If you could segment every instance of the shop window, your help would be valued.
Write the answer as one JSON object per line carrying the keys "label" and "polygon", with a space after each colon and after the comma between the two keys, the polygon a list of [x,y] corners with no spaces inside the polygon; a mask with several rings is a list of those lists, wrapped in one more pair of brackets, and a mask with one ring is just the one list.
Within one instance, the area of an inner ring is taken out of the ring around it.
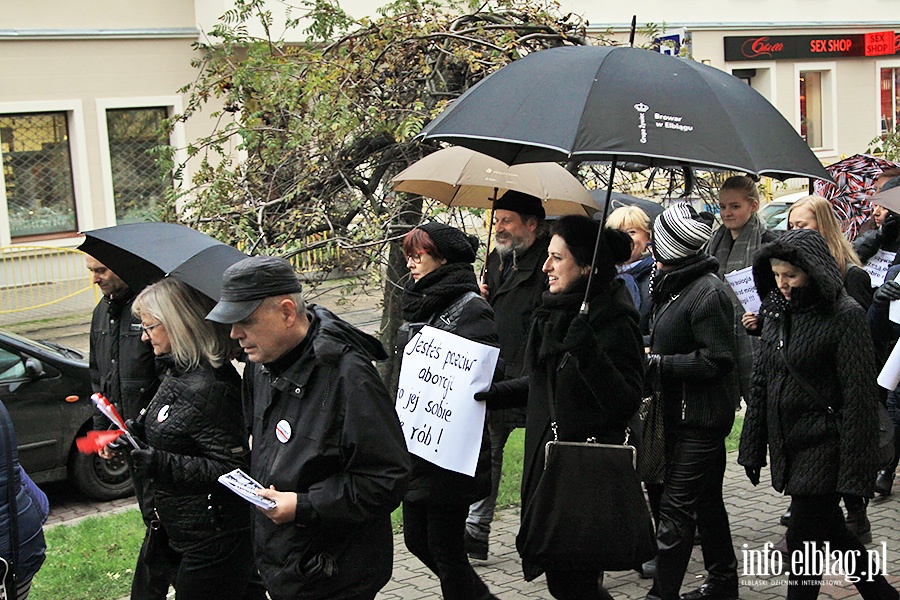
{"label": "shop window", "polygon": [[9,114],[0,115],[0,146],[11,237],[39,236],[77,231],[74,190],[67,118],[66,112]]}
{"label": "shop window", "polygon": [[801,71],[799,81],[801,129],[801,135],[811,148],[823,147],[823,129],[824,123],[823,116],[822,71]]}
{"label": "shop window", "polygon": [[167,115],[167,107],[141,108],[108,109],[106,113],[110,160],[116,220],[117,224],[154,220],[159,205],[166,189],[173,186],[172,178],[162,174],[151,153],[152,148],[169,142],[162,130],[162,124]]}
{"label": "shop window", "polygon": [[889,134],[896,131],[900,117],[900,68],[882,68],[880,80],[881,130],[881,134]]}

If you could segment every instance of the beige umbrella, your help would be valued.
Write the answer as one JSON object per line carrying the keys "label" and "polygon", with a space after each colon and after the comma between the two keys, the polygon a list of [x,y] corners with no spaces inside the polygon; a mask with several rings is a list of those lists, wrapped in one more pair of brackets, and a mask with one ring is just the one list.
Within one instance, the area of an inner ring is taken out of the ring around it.
{"label": "beige umbrella", "polygon": [[879,193],[870,196],[868,200],[872,203],[880,205],[893,212],[900,214],[900,185],[889,186],[893,180],[890,180],[882,189]]}
{"label": "beige umbrella", "polygon": [[499,160],[466,148],[455,146],[432,153],[418,161],[392,179],[396,191],[412,193],[435,199],[450,206],[492,209],[493,202],[509,190],[516,190],[540,198],[546,213],[554,215],[575,214],[592,215],[601,208],[587,190],[571,173],[557,163],[532,163],[510,166]]}

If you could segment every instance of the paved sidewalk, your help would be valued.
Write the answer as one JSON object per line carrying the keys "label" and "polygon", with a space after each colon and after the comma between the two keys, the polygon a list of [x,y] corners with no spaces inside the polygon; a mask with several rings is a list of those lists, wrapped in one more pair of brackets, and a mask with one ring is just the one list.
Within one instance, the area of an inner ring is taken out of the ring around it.
{"label": "paved sidewalk", "polygon": [[[746,550],[761,550],[766,542],[776,543],[784,532],[777,520],[787,507],[789,501],[770,487],[767,473],[758,487],[753,488],[746,479],[742,468],[736,464],[736,453],[729,453],[725,482],[725,499],[731,523],[741,582],[740,597],[744,600],[764,600],[785,598],[787,575],[760,577],[744,574],[745,562],[742,552]],[[515,549],[515,535],[518,529],[518,510],[499,511],[492,535],[489,560],[472,562],[493,593],[503,600],[525,599],[550,599],[544,577],[527,584],[522,578],[519,558]],[[418,560],[407,552],[401,534],[395,537],[395,560],[393,578],[376,598],[383,600],[409,600],[441,597],[438,582]],[[869,509],[874,541],[868,548],[874,550],[884,541],[887,545],[887,578],[897,587],[900,583],[900,523],[897,518],[898,498],[872,501]],[[616,599],[642,600],[652,585],[652,580],[643,580],[634,572],[607,573],[604,583]],[[858,597],[855,588],[840,577],[828,577],[819,597],[837,599]],[[699,545],[695,550],[681,592],[687,592],[699,586],[704,575]]]}

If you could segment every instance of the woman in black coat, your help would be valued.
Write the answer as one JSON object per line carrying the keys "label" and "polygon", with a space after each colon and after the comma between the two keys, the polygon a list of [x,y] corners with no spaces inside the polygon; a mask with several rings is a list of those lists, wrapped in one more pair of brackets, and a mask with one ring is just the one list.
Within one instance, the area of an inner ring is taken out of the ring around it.
{"label": "woman in black coat", "polygon": [[[593,437],[600,443],[623,444],[627,422],[641,402],[643,376],[644,346],[638,323],[639,317],[623,281],[616,278],[616,265],[630,257],[631,243],[626,233],[604,228],[591,286],[588,315],[578,315],[587,287],[599,224],[587,217],[565,216],[554,223],[548,253],[543,269],[549,278],[549,291],[544,294],[542,305],[534,311],[533,321],[526,349],[526,371],[529,377],[497,383],[485,396],[490,408],[527,404],[524,464],[522,486],[522,514],[526,512],[544,468],[544,452],[547,442],[554,440],[583,442]],[[591,600],[610,597],[598,582],[603,572],[550,568],[525,560],[523,564],[525,578],[530,581],[545,571],[550,594],[556,599]],[[597,540],[598,544],[609,543],[616,544],[616,540]],[[580,515],[574,514],[566,517],[577,520]]]}
{"label": "woman in black coat", "polygon": [[[725,440],[734,422],[734,408],[738,395],[732,304],[724,283],[716,277],[719,262],[702,250],[711,233],[712,215],[699,215],[685,202],[666,209],[655,221],[653,254],[658,264],[651,285],[653,308],[648,376],[659,374],[665,429],[665,474],[657,529],[658,563],[653,589],[648,596],[667,600],[712,598],[726,600],[738,597],[737,563],[722,493],[726,459]],[[702,531],[702,549],[708,577],[699,589],[680,596],[680,589],[690,558],[695,530],[699,524]]]}
{"label": "woman in black coat", "polygon": [[148,446],[131,451],[138,483],[144,487],[144,498],[157,520],[147,529],[145,544],[157,550],[149,555],[169,563],[175,575],[173,583],[177,599],[243,598],[253,569],[250,533],[250,505],[219,483],[216,478],[237,468],[249,468],[248,438],[242,415],[240,379],[230,361],[234,347],[226,329],[203,319],[215,303],[178,280],[167,278],[141,291],[131,310],[141,319],[144,339],[149,341],[166,374],[142,418],[128,426]]}
{"label": "woman in black coat", "polygon": [[[827,541],[832,551],[855,553],[857,560],[851,575],[860,577],[854,585],[864,599],[887,599],[900,597],[881,575],[873,576],[866,561],[866,549],[847,528],[839,504],[841,494],[871,497],[877,467],[875,448],[877,433],[875,354],[863,311],[845,292],[837,265],[821,235],[812,230],[791,230],[777,241],[762,248],[754,261],[753,275],[762,301],[761,349],[753,369],[751,393],[741,437],[739,461],[755,486],[769,451],[773,488],[792,496],[793,512],[787,532],[788,548],[792,555],[809,543],[822,550]],[[789,574],[788,599],[817,598],[822,563],[805,566],[814,573],[810,575]]]}
{"label": "woman in black coat", "polygon": [[[409,484],[403,502],[404,539],[408,549],[439,577],[443,596],[447,600],[486,600],[495,598],[471,566],[465,549],[464,534],[470,504],[488,496],[491,484],[490,443],[485,427],[474,477],[440,467],[413,454]],[[404,324],[399,332],[400,348],[425,324],[474,341],[497,346],[498,340],[491,307],[481,296],[472,265],[476,257],[477,240],[452,227],[431,221],[407,233],[403,244],[411,277],[405,287],[401,307]]]}

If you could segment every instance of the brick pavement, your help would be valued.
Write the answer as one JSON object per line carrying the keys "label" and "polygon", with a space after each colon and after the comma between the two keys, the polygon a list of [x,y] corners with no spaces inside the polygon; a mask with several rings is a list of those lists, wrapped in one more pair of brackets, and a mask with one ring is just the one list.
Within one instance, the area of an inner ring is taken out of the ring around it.
{"label": "brick pavement", "polygon": [[[736,453],[730,453],[728,457],[724,491],[738,562],[739,575],[743,569],[742,550],[745,543],[748,550],[759,550],[767,542],[776,543],[784,531],[777,521],[788,505],[788,499],[772,490],[767,473],[758,487],[754,488],[747,482],[742,468],[736,464]],[[503,600],[549,598],[543,576],[528,584],[522,579],[519,559],[515,549],[515,537],[518,527],[518,510],[508,509],[499,512],[492,535],[489,560],[472,562],[493,593]],[[377,597],[381,600],[413,600],[421,598],[441,598],[437,578],[431,575],[418,560],[407,552],[400,535],[395,537],[395,561],[393,578]],[[869,511],[875,542],[867,547],[874,550],[882,541],[887,543],[889,580],[896,586],[900,585],[900,523],[897,519],[898,498],[872,501]],[[740,597],[745,600],[771,600],[785,598],[786,575],[763,577],[741,576]],[[651,580],[643,580],[634,572],[607,573],[604,583],[616,599],[642,600],[652,584]],[[841,599],[858,596],[854,587],[838,577],[829,577],[820,594],[821,598]],[[690,591],[701,584],[704,574],[700,549],[695,547],[682,592]]]}

